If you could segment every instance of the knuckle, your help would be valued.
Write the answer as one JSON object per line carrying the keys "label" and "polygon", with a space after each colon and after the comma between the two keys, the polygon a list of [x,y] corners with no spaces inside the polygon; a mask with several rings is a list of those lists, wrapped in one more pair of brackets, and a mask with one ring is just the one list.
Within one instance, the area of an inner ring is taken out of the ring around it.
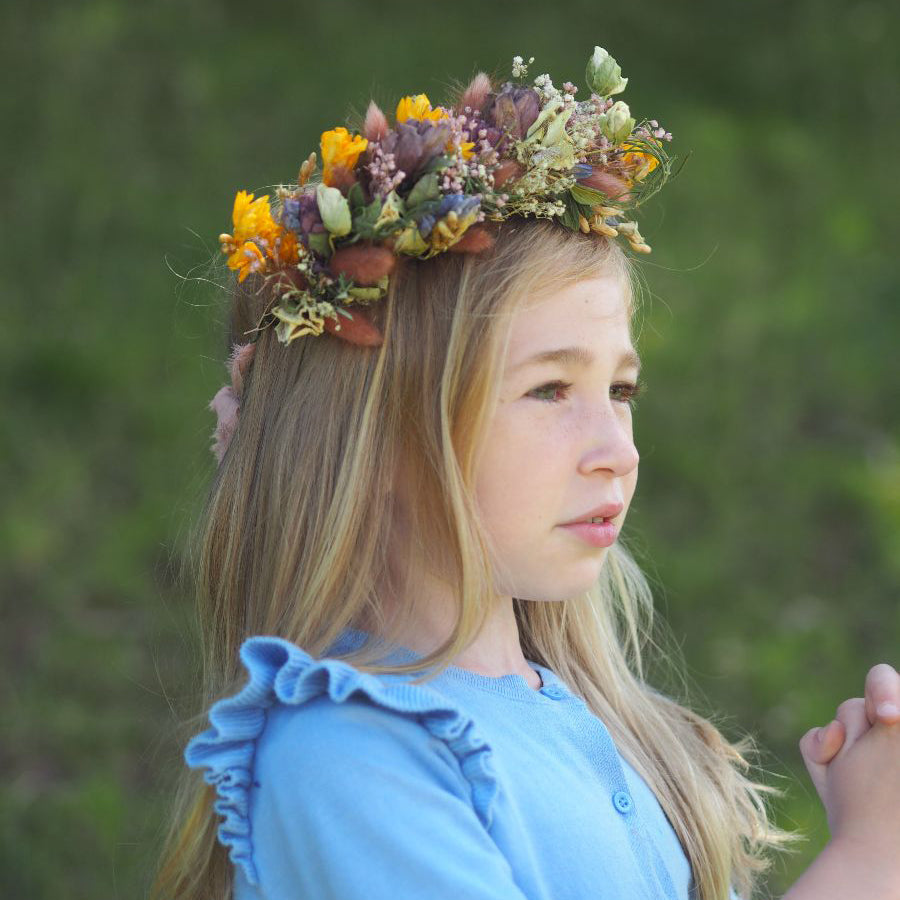
{"label": "knuckle", "polygon": [[850,698],[844,701],[838,706],[836,711],[840,715],[851,715],[858,711],[862,706],[863,710],[865,706],[865,699],[856,697],[857,698]]}

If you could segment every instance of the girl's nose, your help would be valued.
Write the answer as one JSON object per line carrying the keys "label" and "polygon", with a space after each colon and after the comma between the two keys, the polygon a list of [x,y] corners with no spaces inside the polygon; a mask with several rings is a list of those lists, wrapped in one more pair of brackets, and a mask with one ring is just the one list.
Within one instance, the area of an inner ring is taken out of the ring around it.
{"label": "girl's nose", "polygon": [[581,468],[584,474],[597,470],[605,470],[618,477],[625,477],[637,467],[639,460],[639,454],[634,442],[630,424],[630,421],[622,421],[615,417],[605,417],[600,427],[600,435],[594,442],[589,452],[585,454]]}

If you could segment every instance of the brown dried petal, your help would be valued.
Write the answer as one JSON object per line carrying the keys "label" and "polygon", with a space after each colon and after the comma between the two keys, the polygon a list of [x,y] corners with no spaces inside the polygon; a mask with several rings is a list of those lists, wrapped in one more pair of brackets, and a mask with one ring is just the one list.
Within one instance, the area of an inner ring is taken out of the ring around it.
{"label": "brown dried petal", "polygon": [[524,169],[522,165],[514,160],[506,160],[500,164],[493,174],[494,180],[494,187],[497,189],[501,188],[507,181],[516,179],[520,177],[524,174]]}
{"label": "brown dried petal", "polygon": [[608,172],[595,170],[591,175],[579,180],[579,184],[600,191],[610,199],[626,203],[631,197],[628,184],[625,180]]}
{"label": "brown dried petal", "polygon": [[514,101],[510,93],[504,92],[495,97],[489,113],[493,124],[502,129],[507,131],[516,139],[521,139],[518,112]]}
{"label": "brown dried petal", "polygon": [[540,110],[540,99],[536,91],[529,89],[523,89],[521,93],[515,97],[516,105],[519,117],[519,124],[521,135],[524,138],[528,130],[538,117]]}

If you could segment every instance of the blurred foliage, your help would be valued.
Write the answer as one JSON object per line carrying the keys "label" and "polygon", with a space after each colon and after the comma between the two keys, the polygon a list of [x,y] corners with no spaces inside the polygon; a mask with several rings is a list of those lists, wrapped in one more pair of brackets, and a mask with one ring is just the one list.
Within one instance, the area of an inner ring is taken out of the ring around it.
{"label": "blurred foliage", "polygon": [[0,248],[6,325],[0,332],[4,511],[0,518],[3,604],[2,763],[9,776],[0,790],[0,869],[4,899],[138,897],[145,889],[182,745],[174,723],[191,708],[195,660],[191,602],[173,575],[214,462],[208,448],[214,420],[205,405],[224,381],[223,292],[183,278],[208,273],[236,191],[288,180],[324,129],[362,112],[371,96],[390,109],[401,94],[424,91],[436,102],[479,67],[505,76],[512,55],[536,56],[534,70],[582,84],[584,60],[596,42],[611,49],[622,65],[633,110],[656,117],[675,134],[672,152],[691,155],[682,173],[644,213],[642,230],[656,250],[642,265],[647,301],[639,339],[649,390],[636,415],[643,470],[626,535],[658,584],[659,606],[683,650],[699,709],[718,718],[731,738],[747,730],[758,738],[769,780],[788,792],[775,806],[779,823],[810,836],[798,855],[777,861],[767,889],[781,894],[828,839],[823,815],[795,744],[809,727],[829,721],[839,701],[861,693],[867,668],[881,660],[899,663],[900,502],[897,389],[900,378],[897,240],[898,9],[884,0],[609,4],[574,0],[565,5],[458,0],[452,7],[396,2],[269,3],[73,0],[6,8],[2,43],[9,76],[2,94],[5,230]]}

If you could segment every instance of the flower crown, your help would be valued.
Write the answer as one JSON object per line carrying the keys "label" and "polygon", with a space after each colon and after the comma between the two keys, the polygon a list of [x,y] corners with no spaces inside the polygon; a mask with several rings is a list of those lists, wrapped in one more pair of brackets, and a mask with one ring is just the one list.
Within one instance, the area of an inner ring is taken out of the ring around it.
{"label": "flower crown", "polygon": [[314,179],[317,161],[315,152],[301,166],[297,184],[279,187],[274,211],[268,198],[239,190],[233,208],[233,234],[220,235],[220,244],[240,282],[255,272],[275,298],[252,333],[255,341],[262,327],[273,324],[280,343],[327,331],[358,345],[379,345],[383,338],[364,308],[386,295],[389,276],[400,255],[426,259],[444,251],[480,253],[493,245],[493,224],[513,216],[553,218],[572,230],[624,237],[635,252],[651,252],[629,214],[661,186],[670,175],[671,161],[663,146],[673,137],[654,120],[636,122],[625,102],[611,99],[628,84],[616,62],[604,49],[596,46],[585,71],[591,99],[576,101],[576,86],[567,81],[559,91],[546,73],[525,84],[529,63],[514,57],[511,80],[495,92],[486,73],[477,74],[461,97],[459,108],[433,107],[424,93],[400,99],[392,126],[374,101],[369,105],[361,136],[341,126],[321,134],[321,179]]}

